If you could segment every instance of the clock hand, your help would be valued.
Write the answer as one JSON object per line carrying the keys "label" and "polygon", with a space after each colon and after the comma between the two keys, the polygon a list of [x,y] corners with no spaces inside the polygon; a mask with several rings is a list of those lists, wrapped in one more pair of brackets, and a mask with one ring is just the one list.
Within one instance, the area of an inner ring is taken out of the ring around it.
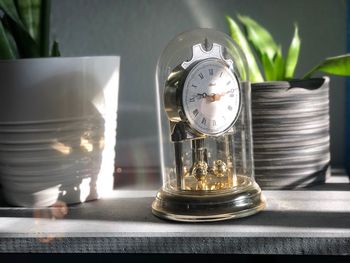
{"label": "clock hand", "polygon": [[222,96],[227,95],[225,94],[230,93],[230,91],[226,91],[228,92],[218,93],[212,93],[209,95],[206,93],[197,93],[197,97],[198,96],[201,98],[199,99],[205,98],[209,100],[209,102],[213,102],[218,101],[220,100]]}
{"label": "clock hand", "polygon": [[227,91],[222,93],[224,95],[231,93],[234,93],[234,91],[235,90],[231,89]]}
{"label": "clock hand", "polygon": [[197,97],[198,95],[200,99],[207,99],[210,101],[208,102],[213,102],[219,100],[220,100],[221,95],[219,94],[212,93],[209,95],[206,93],[197,93]]}
{"label": "clock hand", "polygon": [[216,95],[215,93],[211,93],[209,96],[207,93],[197,93],[197,96],[199,96],[201,100],[202,98],[210,100],[208,101],[211,102],[215,101],[215,97]]}
{"label": "clock hand", "polygon": [[220,93],[216,93],[218,94],[212,93],[211,95],[212,101],[218,101],[222,98],[221,97],[225,96],[225,95],[233,92],[232,90],[228,90],[228,91]]}
{"label": "clock hand", "polygon": [[215,101],[219,101],[223,95],[224,94],[217,94],[213,93],[211,96],[211,101],[214,102]]}
{"label": "clock hand", "polygon": [[197,93],[197,96],[201,97],[199,98],[204,98],[208,97],[208,94],[206,93]]}

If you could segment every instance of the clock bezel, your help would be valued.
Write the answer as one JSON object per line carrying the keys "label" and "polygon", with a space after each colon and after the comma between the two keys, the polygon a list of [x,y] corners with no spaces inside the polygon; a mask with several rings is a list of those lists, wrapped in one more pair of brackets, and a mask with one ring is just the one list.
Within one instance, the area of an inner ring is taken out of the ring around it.
{"label": "clock bezel", "polygon": [[[222,135],[226,133],[234,126],[238,119],[241,113],[242,105],[242,88],[239,79],[233,70],[223,61],[219,59],[215,58],[208,58],[196,62],[187,69],[186,68],[186,73],[182,82],[180,86],[181,87],[179,96],[181,108],[180,116],[181,120],[185,122],[190,129],[201,136],[210,136],[217,137]],[[227,126],[227,128],[217,132],[209,133],[196,129],[196,124],[190,120],[193,119],[188,117],[189,113],[185,110],[184,105],[185,104],[184,99],[184,91],[187,84],[189,80],[189,77],[193,71],[197,69],[203,62],[213,61],[222,65],[233,77],[236,81],[238,88],[239,97],[238,108],[237,113],[231,124]]]}

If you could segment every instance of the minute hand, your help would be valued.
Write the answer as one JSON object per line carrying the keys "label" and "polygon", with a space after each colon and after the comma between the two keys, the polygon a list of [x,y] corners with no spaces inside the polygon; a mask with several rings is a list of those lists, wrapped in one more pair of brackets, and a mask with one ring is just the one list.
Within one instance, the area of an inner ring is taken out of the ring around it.
{"label": "minute hand", "polygon": [[197,93],[197,95],[200,99],[203,98],[207,98],[209,95],[206,93]]}
{"label": "minute hand", "polygon": [[197,96],[199,96],[201,100],[203,98],[209,100],[207,101],[212,102],[220,100],[220,99],[222,95],[222,94],[211,93],[209,96],[207,93],[197,93]]}
{"label": "minute hand", "polygon": [[220,93],[213,93],[209,96],[211,101],[211,102],[218,101],[222,98],[220,97],[226,96],[224,95],[228,94],[232,92],[232,90],[228,90],[228,91]]}

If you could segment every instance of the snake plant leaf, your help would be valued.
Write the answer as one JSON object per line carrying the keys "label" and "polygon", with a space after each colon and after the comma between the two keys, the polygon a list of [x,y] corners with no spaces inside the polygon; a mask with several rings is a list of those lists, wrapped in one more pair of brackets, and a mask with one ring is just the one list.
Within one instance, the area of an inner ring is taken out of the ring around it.
{"label": "snake plant leaf", "polygon": [[51,54],[49,54],[50,50],[50,20],[51,4],[51,0],[43,0],[41,1],[40,14],[40,22],[41,20],[40,29],[40,55],[43,57],[47,57]]}
{"label": "snake plant leaf", "polygon": [[40,23],[40,14],[41,0],[15,0],[15,1],[19,15],[27,31],[34,40],[38,42],[39,41]]}
{"label": "snake plant leaf", "polygon": [[331,74],[343,76],[350,76],[350,54],[344,54],[346,55],[337,56],[328,58],[308,72],[303,78],[306,79],[306,78],[310,78],[315,72],[320,71]]}
{"label": "snake plant leaf", "polygon": [[17,44],[18,52],[20,57],[23,58],[39,57],[39,46],[29,34],[27,31],[23,30],[22,26],[19,25],[7,16],[3,17],[3,21],[5,21],[7,26],[11,32],[11,33]]}
{"label": "snake plant leaf", "polygon": [[54,41],[51,48],[51,57],[60,57],[61,55],[59,50],[59,46],[57,41]]}
{"label": "snake plant leaf", "polygon": [[46,57],[50,55],[49,39],[50,19],[50,14],[51,0],[0,0],[0,12],[4,26],[12,35],[12,42],[17,44],[18,53],[20,58],[41,57]]}
{"label": "snake plant leaf", "polygon": [[25,29],[25,27],[20,18],[15,4],[13,0],[0,0],[0,10],[1,10],[7,15],[16,23],[23,29]]}
{"label": "snake plant leaf", "polygon": [[9,39],[5,29],[1,20],[0,21],[0,59],[14,59],[16,58],[16,54],[12,47]]}
{"label": "snake plant leaf", "polygon": [[254,20],[247,16],[237,15],[238,19],[243,25],[246,32],[247,37],[249,41],[252,45],[259,56],[260,60],[262,59],[262,54],[266,54],[268,58],[269,58],[272,62],[278,50],[278,46],[269,32],[265,28],[260,25]]}
{"label": "snake plant leaf", "polygon": [[298,27],[296,23],[295,26],[294,35],[289,48],[285,64],[285,76],[283,76],[287,79],[292,79],[294,76],[295,69],[298,61],[300,50],[301,41],[298,32]]}
{"label": "snake plant leaf", "polygon": [[6,34],[12,50],[15,55],[16,58],[19,58],[19,52],[17,46],[17,44],[12,34],[13,33],[9,31],[8,28],[5,27]]}
{"label": "snake plant leaf", "polygon": [[254,56],[249,46],[249,44],[246,38],[237,24],[231,17],[227,16],[226,15],[226,19],[228,23],[230,31],[230,34],[233,40],[239,45],[246,57],[249,69],[249,75],[250,81],[254,83],[257,82],[262,82],[264,81],[256,61]]}

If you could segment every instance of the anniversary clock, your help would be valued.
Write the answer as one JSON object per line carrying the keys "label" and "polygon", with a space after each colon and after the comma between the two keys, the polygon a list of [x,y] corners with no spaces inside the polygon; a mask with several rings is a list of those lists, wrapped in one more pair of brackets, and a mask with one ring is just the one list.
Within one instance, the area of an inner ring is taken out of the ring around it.
{"label": "anniversary clock", "polygon": [[252,148],[251,115],[250,108],[250,85],[248,78],[246,61],[242,52],[229,36],[212,29],[198,29],[180,34],[171,41],[160,56],[157,66],[157,106],[160,144],[161,166],[163,185],[152,205],[152,212],[157,216],[171,220],[196,222],[201,221],[213,221],[246,216],[256,213],[265,207],[265,201],[260,189],[254,179],[254,166]]}

